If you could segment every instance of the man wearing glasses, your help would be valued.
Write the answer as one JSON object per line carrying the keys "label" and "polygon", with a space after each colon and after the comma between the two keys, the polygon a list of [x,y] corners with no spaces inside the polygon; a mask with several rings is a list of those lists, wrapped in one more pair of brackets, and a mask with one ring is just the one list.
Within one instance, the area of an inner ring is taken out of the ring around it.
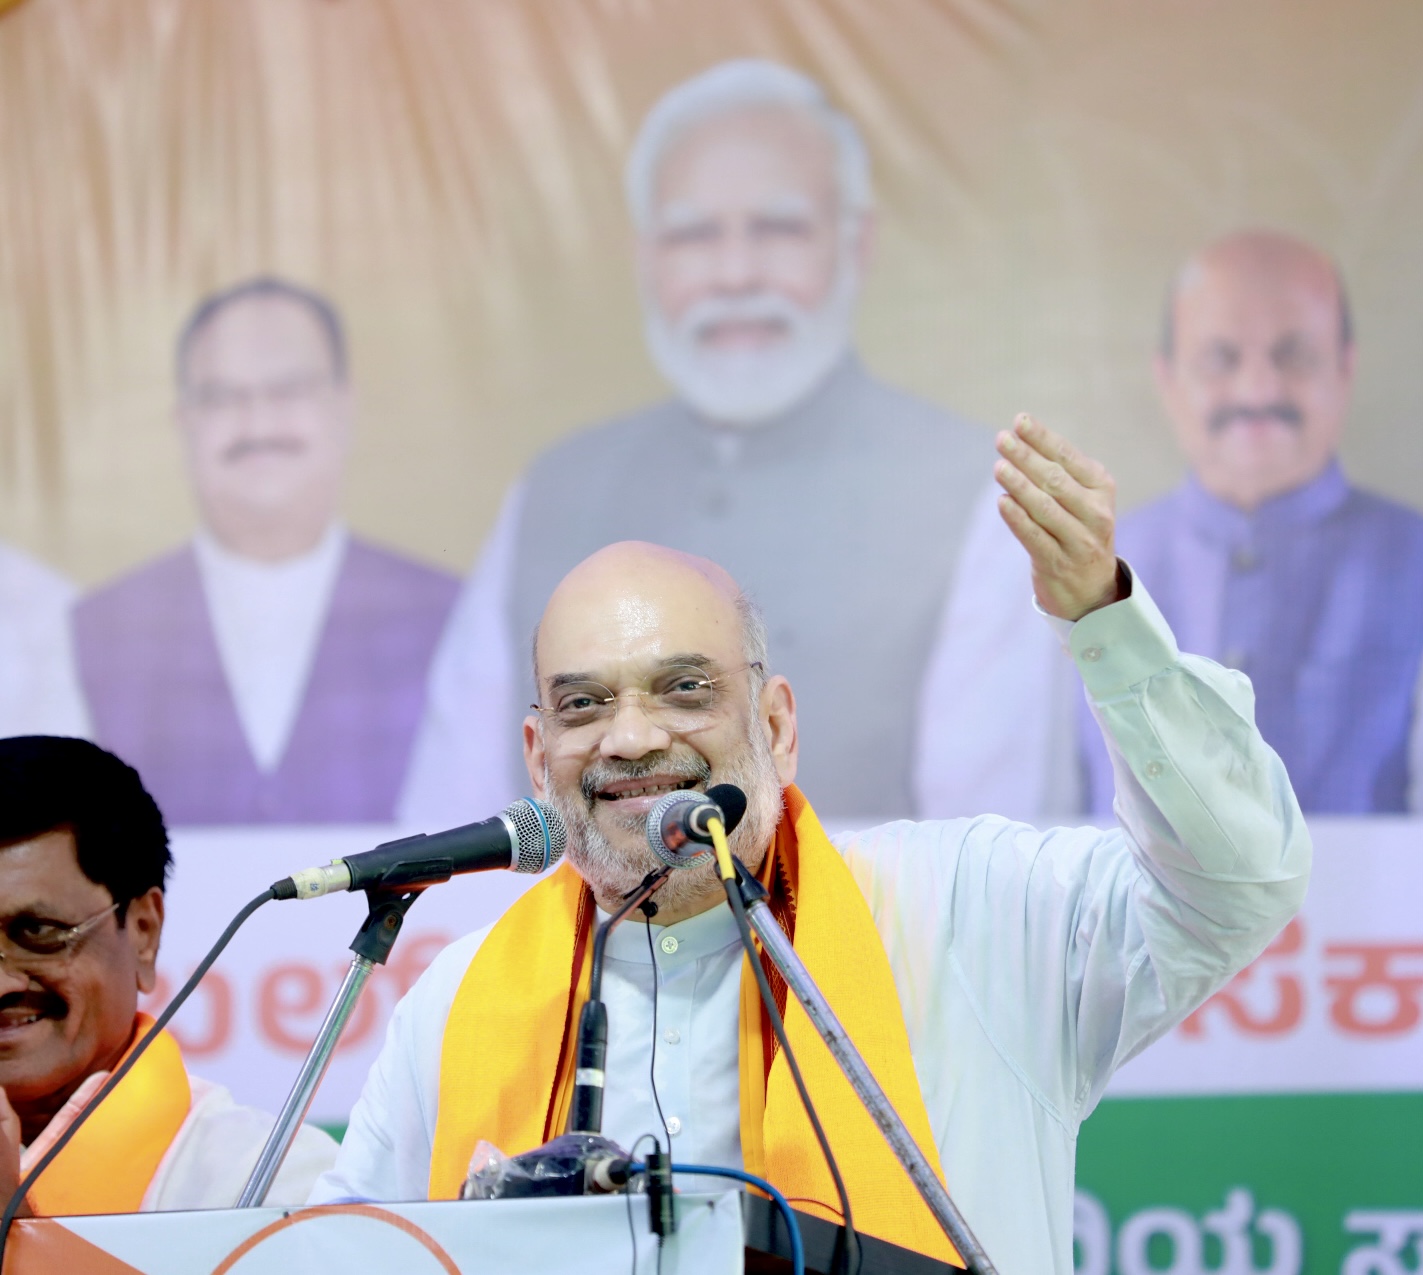
{"label": "man wearing glasses", "polygon": [[[1025,416],[998,439],[1001,516],[1030,555],[1036,598],[1076,660],[1115,759],[1122,828],[1037,830],[999,817],[895,823],[829,838],[795,784],[801,742],[794,691],[769,662],[765,628],[731,576],[713,563],[651,544],[621,542],[592,555],[562,579],[534,639],[538,702],[521,731],[528,780],[568,823],[568,863],[525,894],[496,925],[446,948],[397,1008],[333,1169],[312,1198],[453,1198],[482,1139],[514,1155],[564,1131],[576,1061],[569,1052],[587,973],[588,931],[658,865],[644,836],[648,809],[667,791],[732,782],[748,797],[730,848],[769,891],[769,905],[927,1156],[936,1157],[961,1210],[1003,1275],[1071,1275],[1075,1138],[1115,1069],[1168,1030],[1261,951],[1301,904],[1311,846],[1283,767],[1253,727],[1247,679],[1179,649],[1149,597],[1114,553],[1113,482],[1101,467]],[[676,871],[657,895],[656,925],[628,922],[610,935],[602,989],[609,1017],[603,1132],[627,1149],[651,1133],[683,1164],[718,1165],[762,1174],[802,1208],[834,1218],[836,1194],[779,1052],[771,1048],[722,886],[709,865]],[[792,1009],[786,1024],[862,1231],[943,1257],[944,1239],[801,1015]],[[844,667],[840,687],[845,705],[882,693],[877,667]]]}
{"label": "man wearing glasses", "polygon": [[426,670],[456,593],[454,577],[348,535],[337,515],[354,413],[344,337],[337,313],[323,297],[280,280],[258,277],[204,299],[178,339],[178,420],[202,523],[192,543],[83,598],[75,612],[79,672],[96,740],[136,764],[174,824],[355,822],[391,820],[423,708]]}
{"label": "man wearing glasses", "polygon": [[[90,742],[33,735],[0,740],[0,1200],[6,1200],[152,1022],[137,1010],[138,995],[152,990],[164,915],[164,884],[171,862],[162,815],[133,769]],[[224,1207],[234,1204],[271,1127],[271,1116],[235,1104],[227,1090],[188,1074],[175,1041],[165,1031],[38,1180],[27,1198],[27,1212],[41,1216]],[[283,1203],[298,1203],[334,1157],[334,1143],[319,1130],[303,1128],[273,1190]]]}

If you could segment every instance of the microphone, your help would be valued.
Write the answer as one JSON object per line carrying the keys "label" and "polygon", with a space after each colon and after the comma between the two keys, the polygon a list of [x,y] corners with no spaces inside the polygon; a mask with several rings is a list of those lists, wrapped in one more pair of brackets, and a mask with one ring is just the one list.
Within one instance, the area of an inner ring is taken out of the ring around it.
{"label": "microphone", "polygon": [[539,874],[557,863],[565,851],[567,835],[562,819],[551,805],[522,798],[493,818],[429,835],[421,834],[379,845],[375,849],[300,871],[272,885],[275,899],[314,899],[333,892],[361,890],[376,887],[397,889],[420,888],[448,880],[452,875],[495,869]]}
{"label": "microphone", "polygon": [[649,812],[646,825],[648,843],[654,854],[669,867],[679,868],[697,866],[709,860],[712,850],[686,850],[690,844],[710,846],[712,841],[706,822],[713,817],[719,818],[728,834],[738,825],[746,811],[747,798],[740,788],[730,783],[713,786],[705,793],[688,790],[672,792],[660,799]]}
{"label": "microphone", "polygon": [[641,905],[650,919],[656,909],[645,901],[663,884],[673,869],[694,866],[709,857],[710,851],[682,854],[677,851],[693,842],[708,844],[712,841],[706,820],[719,817],[728,833],[741,821],[747,806],[746,796],[736,785],[716,785],[705,794],[688,789],[669,793],[653,805],[646,819],[646,834],[650,847],[665,866],[648,874],[639,886],[626,896],[620,908],[594,934],[588,996],[580,1014],[575,1060],[575,1080],[565,1134],[601,1139],[607,1051],[607,1010],[601,999],[601,982],[606,940],[612,929],[634,908]]}

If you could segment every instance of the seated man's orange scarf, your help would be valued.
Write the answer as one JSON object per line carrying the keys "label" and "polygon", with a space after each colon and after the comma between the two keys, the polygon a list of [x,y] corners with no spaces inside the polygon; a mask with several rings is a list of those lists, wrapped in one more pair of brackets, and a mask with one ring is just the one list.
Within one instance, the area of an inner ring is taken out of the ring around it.
{"label": "seated man's orange scarf", "polygon": [[[177,1042],[165,1030],[41,1175],[28,1194],[29,1207],[37,1217],[137,1212],[163,1158],[190,1112],[192,1091]],[[138,1014],[130,1049],[154,1024],[148,1015]]]}
{"label": "seated man's orange scarf", "polygon": [[[532,1148],[563,1132],[571,1097],[576,1023],[587,994],[594,907],[590,890],[567,863],[525,894],[492,929],[469,966],[450,1009],[443,1040],[437,1120],[431,1161],[430,1194],[433,1199],[456,1198],[478,1140],[485,1139],[512,1155]],[[792,786],[785,791],[786,809],[762,874],[775,915],[935,1170],[942,1175],[890,967],[866,900],[803,796]],[[798,1004],[792,999],[784,1014],[788,1037],[847,1184],[857,1229],[950,1262],[958,1258]],[[799,1207],[836,1221],[835,1188],[763,1010],[750,966],[744,961],[741,983],[741,1144],[746,1170],[770,1180]]]}

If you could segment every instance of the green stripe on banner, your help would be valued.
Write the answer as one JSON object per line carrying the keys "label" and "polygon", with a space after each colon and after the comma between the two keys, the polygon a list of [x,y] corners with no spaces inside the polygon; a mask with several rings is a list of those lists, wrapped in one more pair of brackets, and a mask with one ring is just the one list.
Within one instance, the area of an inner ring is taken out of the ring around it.
{"label": "green stripe on banner", "polygon": [[1423,1270],[1423,1093],[1107,1099],[1082,1127],[1078,1148],[1075,1265],[1080,1275],[1251,1275],[1412,1275]]}

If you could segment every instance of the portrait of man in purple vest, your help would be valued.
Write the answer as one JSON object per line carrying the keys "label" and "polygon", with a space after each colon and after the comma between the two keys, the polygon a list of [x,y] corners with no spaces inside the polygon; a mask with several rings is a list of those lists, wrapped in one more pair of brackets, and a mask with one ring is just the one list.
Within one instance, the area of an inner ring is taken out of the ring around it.
{"label": "portrait of man in purple vest", "polygon": [[279,279],[258,277],[203,299],[187,321],[177,344],[177,421],[201,523],[188,544],[83,597],[74,610],[74,635],[80,678],[95,739],[138,768],[172,822],[180,824],[358,822],[392,820],[424,703],[427,668],[457,592],[455,577],[352,536],[338,514],[355,413],[343,329],[334,307],[319,295]]}
{"label": "portrait of man in purple vest", "polygon": [[[1423,663],[1423,515],[1350,483],[1337,459],[1355,374],[1356,348],[1347,297],[1338,269],[1328,256],[1309,244],[1273,231],[1231,233],[1197,252],[1180,271],[1171,287],[1155,369],[1157,384],[1191,471],[1179,488],[1121,520],[1117,547],[1150,588],[1184,648],[1242,670],[1252,679],[1258,728],[1284,761],[1303,811],[1345,814],[1403,812],[1419,793],[1415,692]],[[1108,759],[1084,704],[1080,736],[1093,812],[1111,811],[1113,781]]]}

